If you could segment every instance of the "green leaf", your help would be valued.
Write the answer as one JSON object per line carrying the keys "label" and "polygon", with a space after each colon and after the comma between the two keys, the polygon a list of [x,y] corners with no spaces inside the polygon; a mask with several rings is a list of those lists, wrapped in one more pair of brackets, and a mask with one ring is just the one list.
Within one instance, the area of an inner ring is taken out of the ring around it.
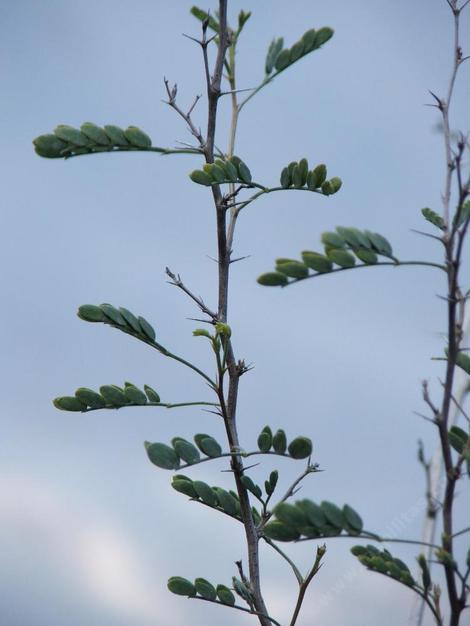
{"label": "green leaf", "polygon": [[169,579],[167,585],[168,588],[173,594],[191,597],[196,597],[196,589],[194,585],[188,580],[182,577],[174,576]]}
{"label": "green leaf", "polygon": [[332,37],[334,33],[333,29],[326,27],[321,27],[316,33],[315,40],[313,45],[313,49],[317,49],[325,43]]}
{"label": "green leaf", "polygon": [[145,447],[149,460],[155,465],[163,469],[173,470],[178,468],[180,465],[180,460],[177,454],[173,448],[163,443],[153,443],[145,442]]}
{"label": "green leaf", "polygon": [[54,134],[60,139],[75,146],[84,147],[89,145],[89,140],[87,136],[80,131],[68,125],[59,125],[54,129]]}
{"label": "green leaf", "polygon": [[193,486],[193,481],[179,478],[175,476],[172,481],[172,487],[177,491],[184,494],[191,498],[199,498]]}
{"label": "green leaf", "polygon": [[429,569],[426,558],[424,554],[420,554],[417,558],[418,563],[421,569],[422,575],[422,579],[423,587],[426,594],[431,585],[431,578]]}
{"label": "green leaf", "polygon": [[373,233],[367,230],[364,232],[378,253],[384,256],[391,257],[393,256],[393,252],[390,244],[387,239],[381,235],[377,233]]}
{"label": "green leaf", "polygon": [[467,200],[462,207],[460,213],[459,218],[456,222],[456,227],[458,228],[464,224],[466,222],[470,215],[470,200]]}
{"label": "green leaf", "polygon": [[291,457],[298,460],[308,458],[312,453],[312,448],[313,448],[311,439],[301,436],[296,438],[289,444],[288,448],[288,452]]}
{"label": "green leaf", "polygon": [[288,167],[284,167],[281,173],[280,180],[281,187],[285,189],[289,188],[292,183]]}
{"label": "green leaf", "polygon": [[312,501],[308,499],[304,499],[295,503],[296,505],[302,509],[307,517],[309,523],[311,524],[320,531],[327,523],[325,514],[320,506],[316,504]]}
{"label": "green leaf", "polygon": [[345,523],[343,513],[340,508],[333,503],[328,501],[321,502],[321,507],[323,511],[328,522],[333,526],[338,529],[344,529]]}
{"label": "green leaf", "polygon": [[134,385],[127,383],[124,388],[124,393],[128,401],[133,404],[139,405],[143,405],[147,404],[147,396],[138,388]]}
{"label": "green leaf", "polygon": [[281,502],[274,508],[274,512],[278,520],[287,526],[292,527],[298,530],[301,527],[307,525],[307,518],[302,508],[285,502]]}
{"label": "green leaf", "polygon": [[326,251],[328,258],[336,264],[342,267],[347,268],[355,266],[355,259],[353,255],[345,250],[331,248]]}
{"label": "green leaf", "polygon": [[205,171],[199,170],[193,170],[189,175],[190,179],[194,182],[201,185],[207,186],[211,186],[213,182],[211,178]]}
{"label": "green leaf", "polygon": [[280,429],[273,435],[273,445],[274,451],[278,454],[285,454],[287,448],[287,444],[286,435],[284,430]]}
{"label": "green leaf", "polygon": [[291,260],[293,261],[286,261],[281,263],[277,263],[276,270],[289,277],[296,278],[304,278],[308,276],[308,269],[305,264],[299,261]]}
{"label": "green leaf", "polygon": [[294,528],[286,525],[279,521],[275,520],[270,522],[264,527],[263,531],[264,535],[270,539],[277,541],[282,541],[286,542],[299,540],[301,534]]}
{"label": "green leaf", "polygon": [[146,394],[149,401],[149,402],[156,403],[160,403],[160,397],[158,393],[152,388],[148,385],[144,384],[144,390]]}
{"label": "green leaf", "polygon": [[378,262],[378,257],[373,251],[361,248],[359,249],[355,249],[354,252],[358,259],[361,260],[365,264],[374,264]]}
{"label": "green leaf", "polygon": [[100,387],[100,392],[107,404],[111,405],[115,407],[120,407],[124,406],[129,403],[129,402],[123,390],[118,387],[114,385],[104,385]]}
{"label": "green leaf", "polygon": [[341,239],[354,249],[364,247],[363,241],[367,242],[365,247],[368,247],[370,245],[367,239],[363,236],[361,239],[359,231],[355,231],[354,229],[338,226],[337,225],[336,230]]}
{"label": "green leaf", "polygon": [[[222,449],[220,445],[213,437],[204,435],[201,436],[195,435],[194,440],[195,438],[196,443],[202,452],[207,456],[213,458],[219,457],[222,453]],[[200,438],[196,441],[196,436]]]}
{"label": "green leaf", "polygon": [[287,277],[283,274],[279,272],[269,272],[263,274],[258,277],[257,281],[260,285],[267,286],[282,286],[287,285],[288,281]]}
{"label": "green leaf", "polygon": [[108,146],[110,145],[110,141],[108,136],[104,130],[98,126],[90,122],[84,122],[80,128],[81,132],[93,142],[99,145]]}
{"label": "green leaf", "polygon": [[53,403],[56,408],[61,410],[70,411],[80,412],[86,410],[86,405],[78,398],[74,396],[65,396],[61,397],[58,397],[53,400]]}
{"label": "green leaf", "polygon": [[138,320],[141,329],[146,337],[152,341],[155,341],[156,335],[154,328],[151,325],[146,319],[139,315]]}
{"label": "green leaf", "polygon": [[327,175],[327,169],[325,164],[318,164],[312,171],[310,185],[309,183],[309,188],[315,189],[321,187],[326,179]]}
{"label": "green leaf", "polygon": [[213,489],[217,496],[220,506],[227,515],[236,516],[238,512],[239,505],[236,499],[229,493],[225,490],[218,487]]}
{"label": "green leaf", "polygon": [[215,164],[208,164],[208,170],[205,172],[208,173],[214,181],[218,183],[222,183],[227,180],[227,176],[223,168]]}
{"label": "green leaf", "polygon": [[105,125],[104,130],[111,143],[116,146],[128,146],[129,143],[124,134],[124,130],[119,127],[114,125]]}
{"label": "green leaf", "polygon": [[257,444],[260,451],[265,453],[269,451],[271,447],[272,443],[272,434],[271,437],[268,433],[264,432],[261,432],[257,440]]}
{"label": "green leaf", "polygon": [[231,182],[236,182],[238,179],[238,173],[237,169],[233,163],[229,160],[223,162],[221,166],[225,172],[227,179]]}
{"label": "green leaf", "polygon": [[338,234],[334,232],[324,232],[321,236],[321,241],[324,245],[324,246],[337,249],[344,248],[345,242],[342,237]]}
{"label": "green leaf", "polygon": [[192,464],[200,460],[200,456],[199,452],[195,446],[191,443],[183,439],[173,440],[172,444],[176,452],[180,458],[188,464]]}
{"label": "green leaf", "polygon": [[304,53],[305,48],[305,44],[303,40],[301,39],[292,46],[289,52],[289,63],[292,64],[294,63],[302,57]]}
{"label": "green leaf", "polygon": [[129,126],[124,132],[125,138],[128,140],[130,144],[138,148],[150,148],[152,144],[151,138],[144,132],[139,128],[135,126]]}
{"label": "green leaf", "polygon": [[67,147],[67,143],[63,141],[53,134],[44,134],[34,139],[33,144],[36,152],[39,156],[47,158],[60,158],[64,157],[63,150]]}
{"label": "green leaf", "polygon": [[221,603],[232,607],[235,603],[235,597],[228,587],[221,584],[219,584],[216,589],[217,595]]}
{"label": "green leaf", "polygon": [[218,499],[216,494],[214,490],[206,483],[202,481],[194,481],[193,484],[195,490],[199,498],[206,504],[212,507],[216,507],[218,504]]}
{"label": "green leaf", "polygon": [[279,54],[275,62],[275,69],[279,72],[280,72],[287,68],[290,64],[290,50],[286,49],[283,49]]}
{"label": "green leaf", "polygon": [[115,307],[108,303],[103,303],[99,305],[106,317],[105,322],[115,324],[119,326],[125,326],[127,325],[125,320],[119,311]]}
{"label": "green leaf", "polygon": [[430,208],[426,207],[421,210],[422,214],[426,220],[441,230],[445,230],[445,223],[443,218],[437,213]]}
{"label": "green leaf", "polygon": [[245,474],[241,477],[241,481],[245,488],[253,494],[256,498],[260,499],[262,495],[262,491],[260,487],[256,484],[254,483],[250,477]]}
{"label": "green leaf", "polygon": [[79,317],[85,321],[92,322],[107,322],[108,320],[103,311],[100,307],[94,305],[86,304],[80,306],[77,313],[78,317]]}
{"label": "green leaf", "polygon": [[275,489],[278,481],[278,472],[277,470],[273,470],[270,475],[269,480],[265,481],[265,490],[268,496],[271,496]]}
{"label": "green leaf", "polygon": [[282,50],[284,41],[282,37],[277,39],[273,39],[269,47],[265,63],[265,72],[268,76],[273,70],[279,55]]}
{"label": "green leaf", "polygon": [[466,373],[470,375],[470,356],[461,350],[457,355],[456,358],[456,365],[463,369]]}
{"label": "green leaf", "polygon": [[363,523],[362,519],[358,513],[351,507],[349,505],[345,504],[342,511],[343,513],[343,518],[346,523],[346,529],[354,534],[360,534],[363,529]]}
{"label": "green leaf", "polygon": [[216,600],[217,595],[215,587],[208,581],[203,578],[195,578],[194,584],[196,591],[200,596],[207,600],[213,601]]}
{"label": "green leaf", "polygon": [[341,178],[337,177],[333,177],[328,181],[329,183],[329,196],[338,192],[342,186],[342,182]]}
{"label": "green leaf", "polygon": [[305,32],[301,38],[304,44],[304,53],[306,54],[311,51],[313,50],[314,45],[315,41],[316,33],[315,29],[312,28]]}
{"label": "green leaf", "polygon": [[251,173],[247,165],[242,161],[240,161],[238,165],[239,178],[240,178],[243,183],[249,184],[252,182],[252,178]]}
{"label": "green leaf", "polygon": [[311,269],[315,270],[316,272],[323,273],[329,272],[332,270],[333,266],[332,262],[325,256],[321,254],[311,251],[303,251],[301,254],[304,264]]}
{"label": "green leaf", "polygon": [[98,393],[93,390],[86,388],[78,388],[75,393],[76,398],[82,403],[91,408],[99,409],[104,407],[106,403],[103,397]]}
{"label": "green leaf", "polygon": [[468,442],[469,436],[464,430],[456,426],[452,426],[448,433],[449,442],[453,449],[461,455],[464,449]]}
{"label": "green leaf", "polygon": [[126,322],[136,333],[141,334],[142,330],[136,317],[127,309],[123,307],[119,307],[119,312]]}
{"label": "green leaf", "polygon": [[202,22],[208,20],[208,27],[218,34],[220,29],[218,21],[210,15],[205,11],[195,6],[193,6],[190,11],[192,15]]}

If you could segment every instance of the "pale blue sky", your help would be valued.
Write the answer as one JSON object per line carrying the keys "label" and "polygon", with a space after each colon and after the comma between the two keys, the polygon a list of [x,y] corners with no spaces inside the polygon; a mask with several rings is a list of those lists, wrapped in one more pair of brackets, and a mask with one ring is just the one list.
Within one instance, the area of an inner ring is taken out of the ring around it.
{"label": "pale blue sky", "polygon": [[[205,90],[199,49],[180,33],[199,35],[198,24],[189,14],[190,2],[99,0],[5,0],[0,7],[2,209],[0,257],[2,272],[1,366],[3,385],[0,468],[0,612],[7,626],[161,626],[254,623],[250,617],[173,596],[166,591],[166,578],[176,574],[228,583],[234,572],[233,561],[244,556],[241,530],[169,488],[170,475],[149,465],[143,450],[143,440],[167,441],[176,434],[189,438],[196,432],[223,433],[214,416],[192,409],[170,412],[134,409],[78,415],[56,412],[50,399],[82,387],[127,381],[152,384],[167,401],[210,398],[207,390],[187,371],[110,329],[86,324],[74,316],[78,304],[112,302],[148,317],[167,347],[211,368],[204,342],[191,337],[197,311],[185,296],[165,283],[166,264],[211,305],[216,297],[214,220],[207,190],[193,185],[186,174],[200,164],[195,156],[163,157],[153,154],[97,155],[63,162],[38,159],[30,140],[62,123],[136,124],[148,132],[157,146],[191,140],[181,120],[164,103],[163,75],[178,83],[182,106]],[[264,424],[313,437],[316,459],[326,471],[305,484],[304,496],[351,504],[363,514],[367,529],[418,537],[422,520],[415,510],[423,492],[423,477],[416,461],[416,440],[421,437],[430,451],[437,444],[431,427],[411,413],[423,410],[419,381],[442,375],[442,364],[429,358],[442,353],[444,279],[434,269],[372,269],[323,278],[283,290],[262,289],[254,280],[280,256],[294,256],[305,248],[317,248],[321,232],[343,224],[379,231],[389,238],[399,259],[440,259],[438,246],[410,231],[426,227],[419,210],[426,205],[439,210],[444,170],[443,150],[428,92],[444,93],[451,60],[451,20],[445,0],[272,2],[230,3],[232,20],[241,8],[254,10],[239,47],[239,87],[253,87],[262,77],[266,50],[273,36],[283,36],[289,46],[309,28],[331,25],[336,35],[325,47],[286,72],[247,106],[241,119],[237,150],[260,181],[274,183],[286,162],[306,156],[312,163],[325,162],[345,183],[340,193],[329,199],[303,194],[278,194],[253,205],[240,220],[235,253],[250,258],[233,266],[230,319],[237,355],[256,367],[241,380],[240,437],[249,449]],[[407,623],[412,594],[379,576],[357,570],[345,539],[328,541],[327,563],[311,588],[300,624],[321,623],[327,626]],[[282,621],[295,595],[295,582],[273,555],[263,553],[266,597]],[[463,69],[456,92],[455,126],[469,131],[470,70]],[[194,468],[194,477],[228,485],[221,463]],[[254,469],[260,481],[273,466],[280,468],[285,486],[296,476],[293,462]],[[302,544],[291,549],[306,569],[316,544]],[[225,146],[229,110],[221,110],[219,144]],[[413,566],[417,550],[393,548]],[[470,511],[462,499],[457,517],[463,524]],[[205,119],[203,100],[193,116],[202,125]],[[470,51],[469,14],[462,25]]]}

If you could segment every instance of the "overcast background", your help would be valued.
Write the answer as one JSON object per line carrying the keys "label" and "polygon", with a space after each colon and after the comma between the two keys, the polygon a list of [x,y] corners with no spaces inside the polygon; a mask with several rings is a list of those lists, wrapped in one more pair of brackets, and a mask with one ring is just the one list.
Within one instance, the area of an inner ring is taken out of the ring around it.
{"label": "overcast background", "polygon": [[[190,438],[195,432],[223,433],[215,416],[190,408],[172,411],[140,409],[74,414],[55,411],[50,400],[83,387],[128,381],[155,386],[165,402],[212,399],[199,378],[132,339],[103,326],[85,324],[74,315],[79,304],[109,302],[126,307],[152,321],[163,344],[211,371],[212,365],[206,341],[191,337],[198,311],[183,294],[165,283],[164,266],[182,274],[187,285],[214,307],[216,283],[214,215],[207,190],[191,183],[187,174],[201,163],[196,157],[149,154],[96,155],[67,161],[38,159],[30,140],[62,123],[78,126],[84,121],[142,126],[157,146],[192,140],[180,118],[164,104],[163,75],[177,82],[183,109],[204,89],[200,50],[181,33],[199,36],[198,23],[188,14],[192,2],[153,0],[4,0],[0,7],[2,213],[0,254],[2,281],[1,367],[2,385],[0,520],[0,613],[4,626],[165,626],[254,623],[250,616],[174,596],[165,590],[168,576],[202,577],[229,585],[236,559],[245,558],[241,527],[170,489],[170,475],[147,462],[143,440],[168,442],[174,434]],[[429,357],[442,355],[445,325],[444,276],[430,268],[378,268],[329,276],[284,290],[261,288],[254,279],[273,267],[273,259],[317,248],[321,233],[342,224],[368,228],[388,236],[399,259],[441,259],[439,245],[410,231],[429,228],[419,213],[425,205],[439,210],[445,168],[441,136],[434,130],[438,118],[427,90],[444,94],[451,64],[451,16],[445,0],[276,1],[229,4],[232,24],[241,8],[254,11],[241,40],[238,59],[239,87],[252,87],[262,79],[266,50],[273,36],[283,36],[290,47],[309,27],[333,26],[336,36],[319,51],[302,60],[251,101],[241,117],[237,149],[258,180],[273,185],[285,163],[306,156],[312,164],[323,162],[344,181],[343,190],[330,199],[294,193],[273,195],[250,207],[240,220],[234,254],[250,257],[232,267],[230,322],[237,356],[256,366],[241,380],[239,414],[242,444],[252,449],[264,424],[313,437],[316,460],[325,471],[305,482],[303,497],[351,504],[361,513],[368,529],[392,536],[420,537],[422,521],[423,474],[416,461],[417,439],[422,438],[429,453],[437,446],[434,429],[412,412],[423,411],[420,381],[429,377],[437,402],[443,365]],[[332,539],[323,569],[312,584],[299,625],[348,626],[407,624],[414,599],[411,591],[359,567],[349,552],[350,539]],[[263,587],[272,613],[283,622],[289,618],[297,586],[285,564],[263,549]],[[469,69],[464,66],[456,90],[453,126],[468,131]],[[267,462],[251,473],[261,481],[277,466],[284,490],[299,471],[300,464]],[[222,462],[197,466],[191,475],[214,484],[230,484]],[[316,541],[287,548],[305,570],[312,562]],[[221,108],[219,145],[225,146],[229,114],[228,99]],[[393,544],[393,551],[413,567],[418,550]],[[468,499],[459,493],[457,528],[468,522]],[[466,53],[470,52],[470,10],[462,23]],[[193,115],[198,124],[205,125],[204,98]],[[469,544],[463,537],[456,542],[462,559]]]}

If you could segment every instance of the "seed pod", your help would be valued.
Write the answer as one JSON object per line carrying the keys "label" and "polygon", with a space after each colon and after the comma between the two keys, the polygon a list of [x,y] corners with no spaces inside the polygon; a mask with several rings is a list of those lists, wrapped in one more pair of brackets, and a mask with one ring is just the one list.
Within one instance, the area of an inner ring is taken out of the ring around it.
{"label": "seed pod", "polygon": [[196,591],[200,596],[207,600],[214,601],[217,596],[216,589],[210,582],[203,578],[195,578],[194,584]]}
{"label": "seed pod", "polygon": [[303,251],[301,254],[304,264],[308,267],[320,273],[325,273],[331,271],[333,266],[332,262],[325,256],[321,254],[315,252],[309,251]]}
{"label": "seed pod", "polygon": [[189,175],[190,179],[194,182],[201,185],[207,186],[211,186],[213,181],[212,180],[207,173],[201,170],[193,170]]}
{"label": "seed pod", "polygon": [[355,254],[363,263],[368,264],[374,264],[378,262],[378,260],[377,256],[373,251],[361,248],[359,249],[355,249],[354,252]]}
{"label": "seed pod", "polygon": [[147,396],[138,388],[136,386],[127,384],[124,389],[124,394],[126,398],[130,403],[138,405],[143,405],[147,404]]}
{"label": "seed pod", "polygon": [[218,487],[219,488],[213,488],[217,496],[220,506],[227,515],[236,516],[238,508],[238,503],[233,497],[233,496],[223,489]]}
{"label": "seed pod", "polygon": [[328,258],[336,264],[342,267],[347,268],[355,266],[355,259],[353,255],[345,250],[331,248],[326,251]]}
{"label": "seed pod", "polygon": [[253,482],[251,478],[246,475],[241,476],[241,481],[244,487],[254,495],[258,498],[261,498],[262,494],[261,488]]}
{"label": "seed pod", "polygon": [[212,507],[216,507],[218,504],[218,500],[216,494],[210,486],[206,483],[202,481],[194,481],[193,484],[195,490],[199,498],[206,504]]}
{"label": "seed pod", "polygon": [[314,185],[314,188],[320,188],[323,183],[326,179],[327,175],[327,169],[325,164],[318,164],[312,171],[312,175],[311,184]]}
{"label": "seed pod", "polygon": [[346,523],[346,530],[348,530],[350,534],[360,534],[363,528],[363,523],[362,519],[358,513],[351,507],[349,505],[345,504],[342,511],[343,513],[343,519]]}
{"label": "seed pod", "polygon": [[260,285],[267,286],[282,286],[287,285],[288,281],[287,277],[283,274],[279,272],[269,272],[263,274],[258,277],[257,281]]}
{"label": "seed pod", "polygon": [[333,526],[338,529],[343,529],[345,525],[345,520],[342,512],[340,508],[333,503],[328,501],[322,501],[321,504],[322,511],[324,512],[327,522]]}
{"label": "seed pod", "polygon": [[59,125],[55,128],[54,133],[59,139],[75,146],[82,147],[88,146],[90,142],[89,141],[88,137],[78,130],[68,125]]}
{"label": "seed pod", "polygon": [[141,334],[142,330],[136,317],[127,309],[123,307],[119,307],[119,311],[121,315],[129,326],[137,333]]}
{"label": "seed pod", "polygon": [[81,132],[93,142],[99,145],[106,146],[110,146],[110,141],[108,136],[104,130],[98,126],[90,122],[84,122],[80,128]]}
{"label": "seed pod", "polygon": [[150,148],[152,144],[151,138],[144,132],[139,128],[135,126],[129,126],[124,132],[125,137],[131,145],[141,149]]}
{"label": "seed pod", "polygon": [[87,407],[80,399],[74,396],[65,396],[61,397],[56,397],[53,401],[54,406],[58,409],[68,411],[85,411]]}
{"label": "seed pod", "polygon": [[167,585],[168,588],[173,594],[191,597],[196,597],[196,589],[194,585],[188,580],[182,577],[175,576],[169,579]]}
{"label": "seed pod", "polygon": [[197,498],[198,496],[194,488],[191,480],[186,480],[180,479],[175,476],[172,481],[172,487],[177,491],[192,498]]}
{"label": "seed pod", "polygon": [[306,31],[302,37],[302,41],[304,42],[304,52],[305,54],[311,51],[312,50],[315,43],[316,32],[315,29],[311,29],[307,31]]}
{"label": "seed pod", "polygon": [[286,435],[284,430],[280,429],[273,435],[273,448],[277,454],[285,454],[287,448],[287,444]]}
{"label": "seed pod", "polygon": [[77,399],[88,407],[98,409],[104,407],[106,403],[103,397],[98,393],[90,389],[86,388],[80,388],[76,390],[75,395]]}
{"label": "seed pod", "polygon": [[272,540],[289,542],[290,541],[297,541],[300,537],[300,533],[294,528],[286,525],[279,521],[275,520],[266,524],[263,531],[265,536]]}
{"label": "seed pod", "polygon": [[146,394],[149,401],[149,402],[156,403],[160,403],[160,397],[158,393],[152,388],[148,385],[144,384],[144,390]]}
{"label": "seed pod", "polygon": [[312,451],[312,442],[308,437],[300,436],[291,441],[288,447],[288,452],[291,457],[298,460],[307,458],[311,455]]}
{"label": "seed pod", "polygon": [[120,127],[113,125],[105,125],[104,130],[111,143],[116,146],[128,146],[129,144],[124,134],[124,131]]}
{"label": "seed pod", "polygon": [[219,598],[220,602],[226,605],[233,606],[235,603],[235,598],[233,594],[228,587],[223,585],[219,584],[216,589],[217,597]]}
{"label": "seed pod", "polygon": [[145,442],[146,451],[149,459],[152,463],[161,468],[170,470],[179,469],[180,461],[178,456],[173,448],[163,443],[153,443]]}
{"label": "seed pod", "polygon": [[192,464],[200,460],[200,456],[199,452],[195,446],[191,443],[183,439],[180,439],[172,443],[174,448],[179,457],[188,464]]}
{"label": "seed pod", "polygon": [[123,390],[118,387],[114,385],[104,385],[100,387],[100,392],[106,402],[106,404],[111,405],[114,407],[121,407],[129,403],[129,402],[125,395]]}
{"label": "seed pod", "polygon": [[274,508],[274,512],[278,520],[287,526],[293,527],[297,529],[300,527],[305,526],[308,522],[306,515],[303,510],[299,507],[285,502],[281,502]]}
{"label": "seed pod", "polygon": [[108,303],[103,303],[99,305],[106,317],[105,322],[114,324],[120,326],[125,326],[127,325],[125,320],[119,311],[115,307]]}
{"label": "seed pod", "polygon": [[251,172],[250,171],[246,164],[242,161],[238,164],[238,166],[239,178],[245,183],[249,184],[252,180]]}
{"label": "seed pod", "polygon": [[94,305],[86,304],[80,306],[77,313],[78,317],[79,317],[85,321],[92,322],[103,322],[108,321],[103,311],[100,307]]}
{"label": "seed pod", "polygon": [[33,143],[36,153],[40,156],[47,158],[59,158],[65,155],[61,152],[67,148],[67,143],[63,141],[53,134],[46,134],[38,137],[33,140]]}
{"label": "seed pod", "polygon": [[289,188],[292,183],[288,167],[284,167],[281,173],[280,180],[281,187],[285,189]]}
{"label": "seed pod", "polygon": [[308,523],[314,526],[320,531],[327,523],[325,514],[320,506],[316,504],[312,501],[308,499],[304,499],[296,502],[296,506],[302,509],[305,514],[307,518]]}
{"label": "seed pod", "polygon": [[315,41],[312,49],[317,49],[326,42],[333,36],[334,32],[331,28],[327,27],[323,27],[318,30],[315,37]]}
{"label": "seed pod", "polygon": [[287,68],[290,64],[290,50],[286,49],[285,49],[280,52],[280,53],[277,58],[275,64],[275,69],[279,72],[280,72]]}
{"label": "seed pod", "polygon": [[277,264],[276,270],[284,274],[289,277],[296,278],[304,278],[308,276],[308,269],[305,264],[299,261],[288,261],[281,263]]}

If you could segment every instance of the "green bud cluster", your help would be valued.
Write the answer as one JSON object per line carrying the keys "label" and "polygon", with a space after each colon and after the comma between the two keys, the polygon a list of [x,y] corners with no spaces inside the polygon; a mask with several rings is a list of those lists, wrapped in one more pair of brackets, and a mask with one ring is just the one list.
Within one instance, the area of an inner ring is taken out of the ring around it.
{"label": "green bud cluster", "polygon": [[155,330],[147,320],[141,316],[137,317],[124,307],[117,308],[107,302],[99,305],[84,304],[80,306],[77,313],[78,317],[85,321],[94,323],[101,322],[112,326],[137,337],[144,341],[154,343],[156,336]]}
{"label": "green bud cluster", "polygon": [[272,73],[274,69],[278,72],[281,72],[304,56],[318,49],[332,37],[335,31],[328,27],[324,27],[317,30],[311,29],[305,32],[301,39],[294,44],[290,49],[283,48],[284,42],[283,38],[278,38],[273,40],[269,47],[265,63],[265,72],[268,77]]}
{"label": "green bud cluster", "polygon": [[299,162],[293,161],[281,171],[280,182],[282,188],[287,189],[291,188],[298,189],[307,189],[311,191],[318,191],[326,195],[332,195],[340,190],[342,183],[341,179],[337,177],[327,180],[327,170],[326,165],[322,164],[317,165],[313,170],[309,171],[307,158],[303,158]]}
{"label": "green bud cluster", "polygon": [[91,389],[83,387],[77,389],[74,396],[63,396],[55,398],[52,402],[57,409],[68,411],[79,411],[84,412],[95,409],[116,409],[126,406],[139,406],[149,404],[153,405],[160,404],[160,397],[158,393],[148,385],[144,385],[144,392],[133,384],[126,381],[123,388],[116,385],[104,385],[100,387],[99,393]]}

